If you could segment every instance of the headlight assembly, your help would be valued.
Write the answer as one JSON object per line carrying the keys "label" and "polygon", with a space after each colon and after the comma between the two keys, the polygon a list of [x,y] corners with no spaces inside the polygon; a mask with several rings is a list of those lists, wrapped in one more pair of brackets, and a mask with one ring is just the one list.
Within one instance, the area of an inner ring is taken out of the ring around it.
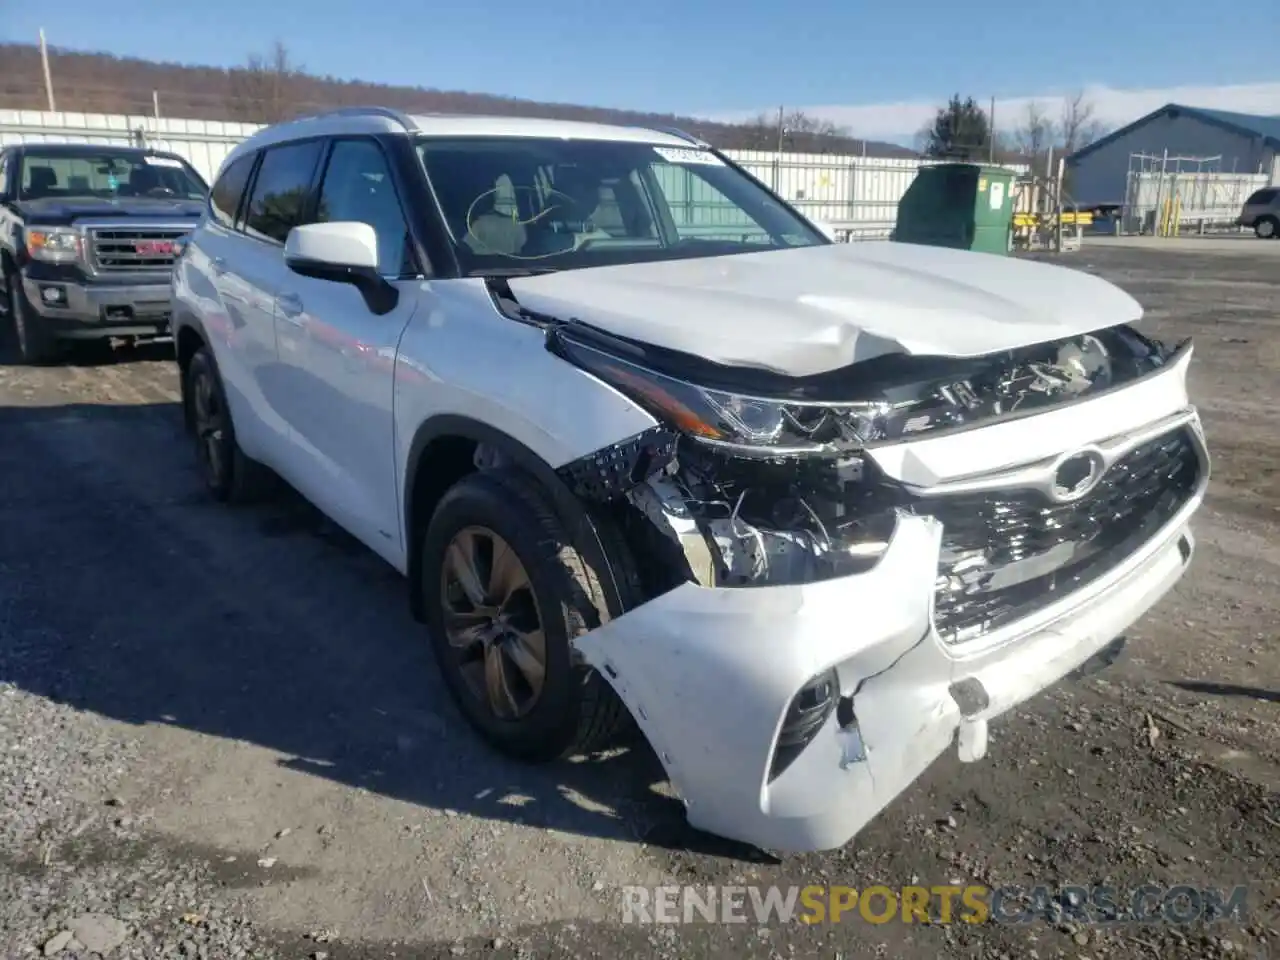
{"label": "headlight assembly", "polygon": [[58,227],[28,227],[25,232],[27,254],[34,259],[54,263],[63,263],[74,262],[80,259],[82,247],[81,235],[74,229]]}
{"label": "headlight assembly", "polygon": [[885,418],[891,409],[890,403],[802,403],[739,395],[697,386],[656,372],[601,350],[562,336],[556,346],[572,362],[618,389],[659,419],[701,443],[739,457],[767,459],[820,456],[829,457],[853,450],[885,436]]}

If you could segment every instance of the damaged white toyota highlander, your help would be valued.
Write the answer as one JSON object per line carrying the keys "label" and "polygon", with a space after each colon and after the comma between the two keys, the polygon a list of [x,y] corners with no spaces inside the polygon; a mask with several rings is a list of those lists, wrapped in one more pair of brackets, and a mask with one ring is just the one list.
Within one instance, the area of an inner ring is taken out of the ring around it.
{"label": "damaged white toyota highlander", "polygon": [[534,120],[406,115],[371,109],[342,111],[267,128],[238,146],[222,165],[204,217],[174,267],[173,320],[187,421],[207,486],[220,500],[247,500],[277,475],[407,577],[413,606],[458,709],[485,739],[510,755],[539,762],[596,749],[633,720],[661,759],[694,827],[784,853],[844,845],[944,752],[982,759],[990,721],[1054,683],[1109,659],[1126,630],[1177,582],[1193,554],[1189,525],[1210,476],[1202,427],[1186,386],[1191,344],[1169,347],[1138,332],[1139,303],[1099,277],[1028,260],[892,243],[838,244],[718,152],[678,132]]}

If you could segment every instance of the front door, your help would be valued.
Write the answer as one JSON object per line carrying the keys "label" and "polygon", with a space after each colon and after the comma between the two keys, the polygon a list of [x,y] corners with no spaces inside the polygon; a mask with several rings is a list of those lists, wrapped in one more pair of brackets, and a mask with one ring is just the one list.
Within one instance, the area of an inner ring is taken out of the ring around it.
{"label": "front door", "polygon": [[373,226],[379,242],[379,272],[400,289],[399,303],[387,313],[374,314],[356,286],[308,278],[291,272],[276,300],[275,319],[281,364],[288,369],[292,393],[289,418],[296,452],[308,462],[299,482],[303,494],[375,551],[396,563],[403,549],[396,482],[393,416],[394,363],[400,337],[415,311],[423,281],[414,258],[405,218],[382,147],[370,138],[334,140],[319,186],[315,222],[362,222]]}

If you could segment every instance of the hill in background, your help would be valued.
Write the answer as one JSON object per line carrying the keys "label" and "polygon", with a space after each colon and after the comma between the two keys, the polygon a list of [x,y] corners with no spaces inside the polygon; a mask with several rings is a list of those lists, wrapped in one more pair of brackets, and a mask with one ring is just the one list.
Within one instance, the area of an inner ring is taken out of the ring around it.
{"label": "hill in background", "polygon": [[[763,117],[749,124],[727,124],[671,115],[532,101],[488,94],[385,85],[311,75],[291,65],[287,50],[279,44],[266,56],[251,56],[244,68],[227,69],[151,61],[49,48],[49,57],[57,108],[61,111],[116,114],[152,115],[154,91],[162,116],[191,119],[273,122],[301,114],[347,106],[378,105],[422,113],[467,113],[575,120],[642,126],[679,127],[723,149],[778,149],[777,120]],[[788,151],[864,155],[870,157],[915,157],[917,152],[895,144],[859,139],[828,123],[795,112],[786,119],[783,149]],[[48,110],[38,46],[0,43],[0,109]]]}

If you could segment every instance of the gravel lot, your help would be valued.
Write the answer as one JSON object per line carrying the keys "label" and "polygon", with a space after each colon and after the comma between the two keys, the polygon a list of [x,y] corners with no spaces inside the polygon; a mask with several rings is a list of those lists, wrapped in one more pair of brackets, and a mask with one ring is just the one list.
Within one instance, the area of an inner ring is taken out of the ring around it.
{"label": "gravel lot", "polygon": [[[948,756],[845,851],[780,861],[689,834],[644,750],[551,769],[519,769],[480,748],[448,704],[395,574],[296,502],[234,512],[206,501],[180,433],[175,372],[166,350],[118,351],[112,362],[38,370],[0,364],[0,836],[0,956],[119,957],[455,957],[616,956],[981,958],[1188,958],[1280,956],[1280,436],[1280,281],[1271,252],[1243,242],[1226,255],[1099,244],[1065,260],[1115,280],[1143,301],[1156,336],[1197,338],[1193,388],[1208,425],[1216,476],[1198,526],[1199,557],[1178,590],[1132,632],[1129,656],[1101,677],[1056,689],[995,729],[990,759],[967,767]],[[1156,884],[1250,885],[1250,922],[1191,927],[938,925],[638,926],[619,923],[622,884],[1106,883],[1121,887]]]}

